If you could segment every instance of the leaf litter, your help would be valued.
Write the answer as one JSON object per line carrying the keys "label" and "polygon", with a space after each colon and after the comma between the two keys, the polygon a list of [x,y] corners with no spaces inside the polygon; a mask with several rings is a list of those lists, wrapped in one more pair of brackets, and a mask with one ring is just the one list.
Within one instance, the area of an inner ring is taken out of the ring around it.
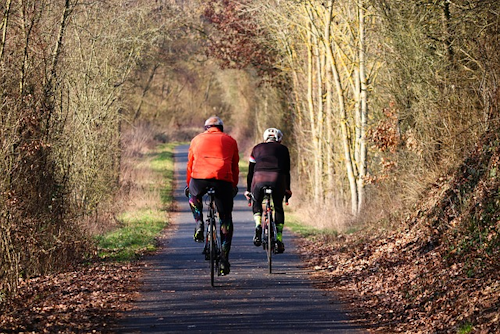
{"label": "leaf litter", "polygon": [[495,175],[500,163],[500,131],[492,131],[479,142],[461,166],[436,182],[427,192],[421,201],[407,217],[397,224],[398,228],[384,231],[376,228],[334,238],[320,235],[299,239],[299,250],[312,272],[313,279],[318,287],[331,291],[349,305],[351,315],[375,333],[500,333],[500,181]]}
{"label": "leaf litter", "polygon": [[[430,188],[414,211],[399,223],[399,228],[387,231],[375,228],[333,238],[320,235],[298,239],[298,247],[316,285],[331,292],[346,304],[353,319],[374,333],[500,333],[500,181],[496,176],[500,163],[500,131],[492,131],[476,147],[460,167],[439,180]],[[81,267],[77,270],[20,281],[17,296],[1,309],[0,320],[0,333],[110,333],[121,314],[131,309],[132,302],[138,297],[141,268],[140,264],[127,264],[96,263]]]}
{"label": "leaf litter", "polygon": [[140,266],[133,264],[96,263],[89,265],[81,266],[78,270],[29,279],[20,281],[17,296],[7,304],[3,306],[0,316],[0,333],[108,333],[113,332],[113,326],[121,313],[131,309],[131,303],[137,296],[140,273]]}

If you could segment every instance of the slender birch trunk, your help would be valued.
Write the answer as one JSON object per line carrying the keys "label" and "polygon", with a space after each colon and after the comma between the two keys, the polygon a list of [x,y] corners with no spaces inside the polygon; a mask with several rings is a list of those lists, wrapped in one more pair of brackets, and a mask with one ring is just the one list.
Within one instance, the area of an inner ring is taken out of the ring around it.
{"label": "slender birch trunk", "polygon": [[308,53],[307,70],[308,76],[307,93],[307,97],[309,113],[309,123],[310,135],[312,143],[313,165],[313,173],[312,178],[313,190],[313,194],[315,202],[318,202],[321,194],[319,185],[321,181],[320,174],[320,153],[318,148],[319,146],[319,135],[316,123],[314,99],[314,93],[315,61],[314,63],[315,54],[314,37],[312,31],[313,22],[309,22],[308,25],[309,28],[307,33],[308,39]]}
{"label": "slender birch trunk", "polygon": [[0,60],[4,59],[3,58],[5,48],[7,33],[7,29],[9,21],[10,12],[11,6],[11,0],[7,0],[6,4],[5,5],[4,13],[2,23],[2,37],[0,47]]}
{"label": "slender birch trunk", "polygon": [[363,208],[365,197],[365,193],[364,180],[366,176],[367,158],[366,132],[367,130],[368,106],[368,94],[366,72],[366,65],[365,52],[366,48],[365,31],[365,13],[366,9],[364,0],[360,0],[359,3],[359,50],[359,71],[360,93],[360,118],[359,151],[359,157],[357,162],[358,168],[357,190],[359,198],[357,212],[359,214]]}
{"label": "slender birch trunk", "polygon": [[336,59],[333,51],[334,43],[331,42],[331,27],[333,15],[333,2],[331,0],[327,22],[327,28],[325,31],[325,37],[324,41],[328,59],[330,64],[330,68],[332,72],[333,80],[338,101],[338,107],[340,119],[341,141],[344,152],[344,162],[347,174],[351,196],[351,211],[353,215],[357,215],[359,202],[358,191],[356,184],[355,170],[352,151],[351,148],[351,139],[350,132],[348,128],[348,121],[344,91]]}
{"label": "slender birch trunk", "polygon": [[347,113],[345,105],[345,100],[342,85],[338,68],[333,55],[329,51],[331,64],[337,95],[339,106],[338,105],[340,118],[341,137],[342,144],[344,151],[344,161],[347,173],[351,194],[351,211],[353,215],[357,215],[358,205],[359,201],[356,183],[355,171],[350,143],[350,132],[347,125]]}
{"label": "slender birch trunk", "polygon": [[323,146],[324,138],[323,140],[324,126],[324,105],[323,101],[324,97],[323,86],[323,63],[321,56],[320,44],[318,42],[318,37],[314,36],[315,55],[316,65],[316,76],[317,80],[316,85],[316,120],[314,125],[312,126],[316,128],[317,141],[316,139],[314,150],[315,150],[315,156],[317,160],[316,164],[316,174],[317,172],[316,180],[317,182],[315,186],[317,193],[317,201],[324,199],[323,172],[324,161],[323,150]]}

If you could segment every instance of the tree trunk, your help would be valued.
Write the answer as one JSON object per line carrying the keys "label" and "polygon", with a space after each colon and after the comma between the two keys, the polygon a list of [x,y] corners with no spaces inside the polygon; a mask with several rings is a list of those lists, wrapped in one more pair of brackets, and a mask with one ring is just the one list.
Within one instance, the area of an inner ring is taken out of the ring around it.
{"label": "tree trunk", "polygon": [[0,46],[0,60],[4,59],[3,58],[5,48],[7,33],[7,29],[9,21],[10,12],[11,4],[11,0],[7,0],[5,7],[2,23],[2,38]]}
{"label": "tree trunk", "polygon": [[331,1],[327,23],[328,29],[326,30],[324,43],[326,48],[328,58],[333,77],[333,81],[336,91],[340,119],[341,139],[344,152],[344,162],[346,169],[351,195],[351,211],[354,216],[358,213],[359,201],[353,157],[350,141],[351,141],[350,134],[347,123],[348,123],[344,92],[340,76],[332,47],[334,47],[330,40],[331,32],[331,21],[333,17],[333,1]]}
{"label": "tree trunk", "polygon": [[150,87],[157,69],[161,65],[157,64],[155,64],[153,68],[146,84],[144,88],[138,105],[134,114],[134,122],[138,119],[140,115],[141,109],[145,96],[147,93]]}
{"label": "tree trunk", "polygon": [[363,208],[365,195],[364,178],[366,177],[367,155],[366,134],[367,120],[368,114],[367,91],[366,65],[365,52],[366,47],[365,42],[365,12],[366,10],[364,0],[359,0],[359,7],[359,68],[360,96],[360,123],[359,125],[360,131],[358,139],[359,141],[359,155],[357,163],[358,169],[357,182],[358,202],[357,213],[359,214]]}
{"label": "tree trunk", "polygon": [[312,177],[313,195],[315,202],[318,202],[320,195],[320,189],[319,185],[320,181],[320,164],[319,157],[320,153],[318,148],[319,144],[319,135],[316,126],[314,99],[314,58],[314,48],[312,28],[312,22],[309,22],[308,37],[308,52],[307,73],[308,77],[307,92],[307,98],[309,113],[309,125],[311,134],[310,135],[312,144],[313,164],[313,173]]}

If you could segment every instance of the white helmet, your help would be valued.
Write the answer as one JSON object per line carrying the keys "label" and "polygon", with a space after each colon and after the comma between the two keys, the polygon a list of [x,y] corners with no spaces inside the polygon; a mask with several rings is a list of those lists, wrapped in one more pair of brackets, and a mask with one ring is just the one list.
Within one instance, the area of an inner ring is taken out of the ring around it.
{"label": "white helmet", "polygon": [[283,137],[283,136],[282,132],[278,129],[274,128],[269,128],[264,131],[263,137],[265,142],[272,141],[281,142]]}

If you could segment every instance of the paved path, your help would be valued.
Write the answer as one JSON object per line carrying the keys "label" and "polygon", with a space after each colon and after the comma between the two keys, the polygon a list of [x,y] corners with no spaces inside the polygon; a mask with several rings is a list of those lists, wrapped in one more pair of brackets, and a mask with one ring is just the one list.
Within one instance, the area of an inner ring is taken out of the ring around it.
{"label": "paved path", "polygon": [[286,246],[286,252],[275,257],[273,263],[273,274],[268,274],[265,254],[261,247],[255,247],[252,242],[253,230],[252,214],[242,193],[243,186],[235,199],[233,247],[230,255],[231,275],[216,277],[216,287],[210,287],[209,264],[201,254],[202,244],[193,242],[194,221],[183,193],[188,146],[179,146],[175,152],[176,183],[175,198],[178,203],[178,213],[174,217],[174,225],[164,242],[164,246],[160,254],[148,258],[141,295],[133,311],[129,312],[120,324],[119,333],[179,333],[183,332],[204,333],[312,333],[324,332],[345,333],[364,333],[360,328],[349,322],[339,303],[313,287],[295,249],[292,236],[285,230],[284,239]]}

